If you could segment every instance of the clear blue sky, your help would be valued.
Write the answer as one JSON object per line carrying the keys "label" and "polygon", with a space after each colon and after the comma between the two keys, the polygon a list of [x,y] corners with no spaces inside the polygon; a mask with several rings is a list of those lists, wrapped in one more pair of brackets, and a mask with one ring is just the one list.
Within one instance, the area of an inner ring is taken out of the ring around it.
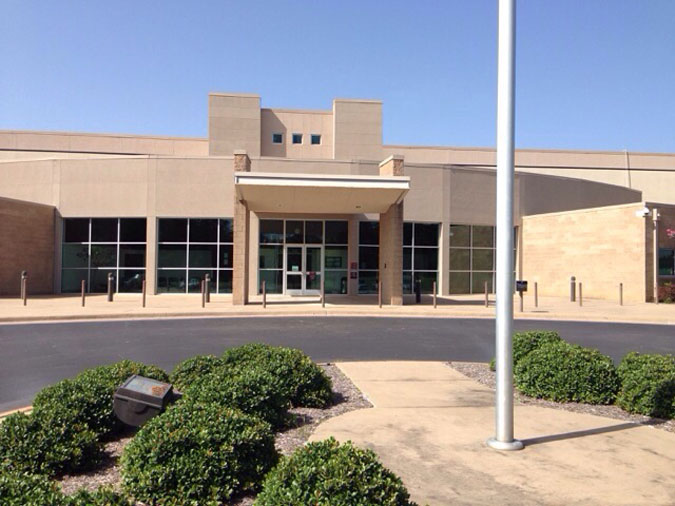
{"label": "clear blue sky", "polygon": [[[196,136],[206,136],[208,91],[236,91],[260,93],[264,107],[329,109],[333,97],[380,98],[384,103],[384,142],[391,144],[493,146],[495,142],[497,0],[415,1],[173,1],[117,0],[109,2],[72,0],[60,1],[3,0],[0,9],[0,129],[62,130]],[[522,147],[621,149],[675,152],[675,0],[519,0],[517,24],[517,146]]]}

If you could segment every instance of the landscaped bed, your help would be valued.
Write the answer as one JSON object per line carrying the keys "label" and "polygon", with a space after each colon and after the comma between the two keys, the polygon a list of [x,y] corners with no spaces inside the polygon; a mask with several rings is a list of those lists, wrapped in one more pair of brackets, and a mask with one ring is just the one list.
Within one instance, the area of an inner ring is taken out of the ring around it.
{"label": "landscaped bed", "polygon": [[[321,364],[321,367],[331,380],[334,400],[333,404],[325,408],[308,408],[302,407],[292,408],[288,411],[296,417],[296,426],[275,433],[275,446],[282,455],[290,455],[296,449],[305,444],[316,427],[323,420],[354,410],[373,407],[370,403],[345,375],[333,364]],[[81,488],[85,488],[92,491],[103,485],[111,486],[116,490],[121,490],[121,479],[119,465],[119,459],[125,446],[129,443],[135,431],[127,430],[120,438],[105,444],[105,456],[103,464],[95,470],[83,474],[64,475],[59,479],[62,489],[66,494],[71,495]],[[253,504],[253,496],[239,498],[230,504],[245,506]],[[143,504],[138,501],[137,505]]]}
{"label": "landscaped bed", "polygon": [[[4,506],[41,506],[216,505],[227,504],[268,506],[284,504],[338,506],[381,504],[412,506],[402,480],[381,465],[373,452],[331,439],[313,443],[305,443],[319,421],[352,410],[371,406],[353,384],[333,365],[318,366],[299,350],[253,343],[224,351],[222,356],[197,356],[178,364],[170,375],[155,366],[127,361],[91,369],[42,390],[35,398],[32,414],[13,413],[0,423],[0,503]],[[120,423],[113,411],[113,393],[128,377],[135,374],[174,384],[182,393],[167,409],[136,430]]]}
{"label": "landscaped bed", "polygon": [[[514,334],[513,347],[515,397],[520,403],[595,415],[651,426],[675,433],[675,357],[668,355],[628,353],[616,368],[610,359],[595,350],[564,342],[555,331],[531,331]],[[493,360],[490,364],[462,362],[449,362],[449,366],[470,378],[494,390],[496,383]]]}

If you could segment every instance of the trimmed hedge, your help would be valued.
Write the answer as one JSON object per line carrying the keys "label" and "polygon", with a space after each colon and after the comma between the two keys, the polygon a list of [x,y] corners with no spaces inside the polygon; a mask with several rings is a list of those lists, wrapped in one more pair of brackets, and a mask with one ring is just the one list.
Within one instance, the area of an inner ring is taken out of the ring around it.
{"label": "trimmed hedge", "polygon": [[0,468],[21,472],[37,473],[52,476],[68,471],[77,471],[87,469],[98,463],[102,452],[102,447],[96,434],[65,406],[33,414],[16,413],[6,418],[0,425]]}
{"label": "trimmed hedge", "polygon": [[263,483],[263,491],[256,497],[255,506],[302,505],[327,506],[366,506],[375,505],[407,506],[415,504],[409,501],[409,494],[400,479],[380,463],[373,451],[356,448],[350,442],[340,445],[335,439],[331,438],[320,442],[310,443],[298,449],[289,457],[284,457],[276,468],[269,473]]}
{"label": "trimmed hedge", "polygon": [[618,367],[618,373],[621,380],[621,389],[617,397],[617,404],[626,411],[661,418],[675,418],[675,355],[643,354],[632,352],[624,357]]}
{"label": "trimmed hedge", "polygon": [[64,496],[57,484],[45,476],[13,471],[0,471],[0,503],[4,506],[64,506]]}
{"label": "trimmed hedge", "polygon": [[42,475],[6,471],[0,472],[0,503],[4,506],[130,506],[129,500],[107,488],[101,488],[94,492],[90,492],[82,489],[72,496],[68,496],[63,493],[57,483]]}
{"label": "trimmed hedge", "polygon": [[332,403],[332,384],[329,378],[319,366],[300,350],[286,347],[277,347],[259,343],[252,343],[227,350],[222,356],[222,360],[227,367],[239,368],[253,366],[263,367],[271,373],[276,380],[278,390],[287,397],[294,406],[313,407],[322,408]]}
{"label": "trimmed hedge", "polygon": [[213,372],[218,369],[222,368],[224,364],[223,360],[213,355],[197,355],[186,360],[176,365],[170,376],[170,381],[176,389],[182,392],[200,378]]}
{"label": "trimmed hedge", "polygon": [[72,379],[67,379],[41,390],[34,399],[33,408],[35,413],[40,414],[58,410],[65,404],[73,414],[74,423],[85,424],[100,437],[105,438],[112,436],[120,431],[124,426],[113,413],[113,393],[130,375],[137,374],[165,382],[169,379],[164,371],[157,367],[127,360],[116,363],[85,370]]}
{"label": "trimmed hedge", "polygon": [[108,488],[102,487],[93,492],[88,491],[84,489],[80,489],[77,493],[70,497],[66,497],[66,506],[132,506],[130,500]]}
{"label": "trimmed hedge", "polygon": [[612,404],[619,389],[619,377],[611,359],[595,350],[567,343],[563,341],[545,343],[529,353],[516,364],[514,371],[515,382],[518,389],[529,396],[561,402],[583,402],[593,404]]}
{"label": "trimmed hedge", "polygon": [[[530,331],[518,332],[513,334],[513,363],[514,367],[518,362],[532,351],[546,343],[562,341],[560,336],[556,331],[538,330]],[[489,366],[492,371],[496,370],[496,362],[494,357],[490,362]]]}
{"label": "trimmed hedge", "polygon": [[230,499],[235,494],[256,489],[266,472],[276,464],[278,456],[274,446],[274,436],[269,425],[258,419],[235,410],[214,404],[196,404],[189,402],[183,402],[171,407],[164,413],[148,421],[126,447],[121,458],[121,470],[124,486],[136,499],[149,504],[160,504],[167,506],[190,504],[219,504]]}
{"label": "trimmed hedge", "polygon": [[195,402],[205,404],[212,403],[241,410],[244,413],[258,417],[276,427],[284,426],[288,418],[289,399],[280,390],[278,380],[266,369],[256,364],[250,364],[246,367],[229,369],[224,367],[204,376],[198,378],[185,390],[183,399],[179,402]]}

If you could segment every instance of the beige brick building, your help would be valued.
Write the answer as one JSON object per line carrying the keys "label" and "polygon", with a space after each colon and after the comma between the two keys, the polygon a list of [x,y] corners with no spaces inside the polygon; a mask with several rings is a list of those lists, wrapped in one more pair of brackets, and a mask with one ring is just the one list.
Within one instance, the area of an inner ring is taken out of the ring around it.
{"label": "beige brick building", "polygon": [[[34,292],[62,293],[79,291],[83,279],[89,292],[104,291],[108,274],[113,273],[116,291],[138,291],[144,278],[151,293],[199,292],[201,280],[208,274],[217,293],[232,293],[234,304],[243,304],[265,284],[267,292],[290,295],[318,294],[323,284],[328,295],[376,293],[380,282],[385,304],[400,304],[419,281],[423,292],[430,292],[435,282],[439,294],[482,292],[485,283],[494,288],[495,157],[492,149],[383,145],[381,101],[335,99],[330,110],[298,110],[261,108],[259,95],[214,93],[208,96],[208,138],[194,138],[0,130],[0,211],[14,215],[0,224],[4,239],[0,250],[0,294],[17,294],[19,271],[28,270]],[[583,282],[587,297],[614,297],[616,283],[624,283],[626,300],[653,300],[655,272],[660,283],[673,281],[675,154],[585,151],[519,150],[516,154],[515,213],[518,242],[516,276],[538,282],[542,294],[566,295],[571,274]],[[652,219],[635,213],[644,208],[661,211],[655,250]]]}

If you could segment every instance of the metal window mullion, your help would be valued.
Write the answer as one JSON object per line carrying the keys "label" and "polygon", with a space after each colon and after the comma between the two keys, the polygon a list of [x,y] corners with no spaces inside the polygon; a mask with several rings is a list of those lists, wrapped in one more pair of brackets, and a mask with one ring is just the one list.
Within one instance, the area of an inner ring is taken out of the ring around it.
{"label": "metal window mullion", "polygon": [[88,225],[88,241],[87,246],[88,250],[87,277],[87,292],[91,294],[91,253],[92,231],[92,218],[89,218]]}
{"label": "metal window mullion", "polygon": [[189,292],[189,267],[190,261],[189,263],[190,257],[190,226],[191,218],[187,218],[186,242],[186,254],[185,277],[185,293],[188,294]]}

